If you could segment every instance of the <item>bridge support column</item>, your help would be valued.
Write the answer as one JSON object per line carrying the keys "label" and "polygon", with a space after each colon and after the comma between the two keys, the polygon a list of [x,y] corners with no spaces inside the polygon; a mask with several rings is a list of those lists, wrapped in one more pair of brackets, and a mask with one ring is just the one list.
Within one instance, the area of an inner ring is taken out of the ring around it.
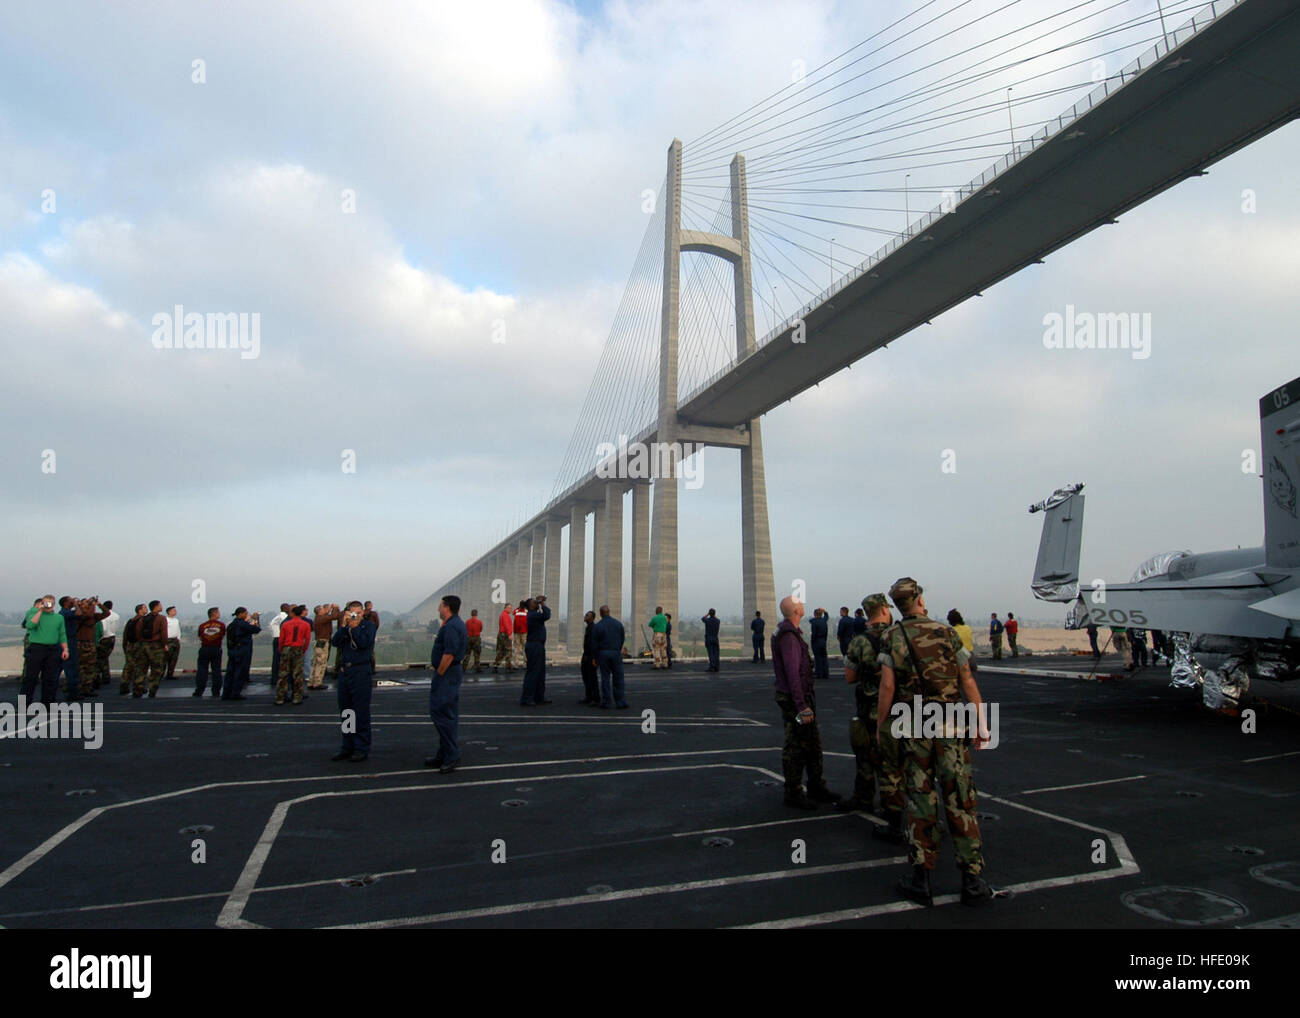
{"label": "bridge support column", "polygon": [[605,522],[605,573],[604,596],[595,603],[597,610],[601,604],[609,604],[612,616],[621,617],[623,609],[622,582],[623,564],[623,515],[624,482],[618,481],[606,485],[604,510]]}
{"label": "bridge support column", "polygon": [[593,509],[592,576],[592,589],[589,604],[590,609],[596,609],[603,603],[606,596],[606,568],[608,552],[607,541],[607,508],[605,500],[596,503]]}
{"label": "bridge support column", "polygon": [[581,657],[584,628],[582,622],[584,614],[585,531],[586,507],[575,503],[571,508],[569,526],[570,534],[568,569],[566,648],[567,654],[572,657]]}
{"label": "bridge support column", "polygon": [[517,567],[518,549],[517,545],[512,542],[504,553],[504,557],[502,578],[505,583],[505,595],[508,601],[517,605],[522,594],[518,586],[518,571]]}
{"label": "bridge support column", "polygon": [[[760,419],[752,419],[749,425],[749,443],[741,449],[742,566],[742,618],[749,618],[755,609],[767,612],[766,618],[778,622],[776,608]],[[739,360],[755,347],[755,330],[745,160],[738,153],[733,159],[730,168],[732,203],[732,234],[740,249],[740,257],[734,264],[737,355]]]}
{"label": "bridge support column", "polygon": [[628,649],[634,657],[643,648],[642,627],[649,616],[647,609],[649,564],[650,485],[648,481],[638,481],[632,486],[631,557],[631,596],[628,616],[623,619]]}
{"label": "bridge support column", "polygon": [[526,536],[518,538],[517,549],[515,585],[519,592],[516,600],[528,598],[532,593],[530,587],[532,546],[530,537]]}
{"label": "bridge support column", "polygon": [[[675,138],[668,151],[665,193],[665,252],[663,273],[657,441],[667,450],[674,450],[677,437],[679,312],[680,308],[681,186],[682,143]],[[676,457],[671,451],[665,456],[653,456],[656,465],[667,465],[667,476],[654,479],[654,510],[651,524],[649,592],[647,607],[662,606],[666,612],[678,615],[678,490]]]}
{"label": "bridge support column", "polygon": [[554,599],[556,603],[551,607],[558,620],[561,566],[561,544],[563,521],[557,518],[549,518],[546,524],[545,541],[544,578],[542,584],[543,588],[541,592],[547,595],[548,599]]}

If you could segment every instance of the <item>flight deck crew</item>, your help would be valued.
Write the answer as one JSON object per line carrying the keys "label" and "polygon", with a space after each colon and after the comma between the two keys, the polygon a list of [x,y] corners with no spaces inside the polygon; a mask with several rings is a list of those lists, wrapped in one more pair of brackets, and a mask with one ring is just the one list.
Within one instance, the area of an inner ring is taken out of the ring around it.
{"label": "flight deck crew", "polygon": [[59,614],[64,621],[65,631],[64,641],[69,654],[60,662],[60,670],[65,682],[65,694],[68,702],[74,701],[79,683],[79,647],[77,639],[77,613],[75,599],[65,595],[59,599]]}
{"label": "flight deck crew", "polygon": [[147,663],[139,633],[139,629],[147,610],[146,604],[137,604],[134,609],[134,616],[123,626],[123,644],[125,663],[120,678],[119,695],[124,695],[133,690],[137,697],[143,694],[145,676],[147,669]]}
{"label": "flight deck crew", "polygon": [[755,617],[751,622],[752,641],[754,650],[753,663],[758,663],[765,660],[764,645],[764,638],[765,622],[761,616],[761,611],[755,610]]}
{"label": "flight deck crew", "polygon": [[668,669],[672,667],[673,652],[672,643],[672,617],[670,613],[665,613],[666,622],[665,635],[665,652]]}
{"label": "flight deck crew", "polygon": [[827,647],[828,637],[828,618],[823,608],[817,608],[814,612],[814,617],[810,621],[810,644],[813,656],[813,677],[829,679]]}
{"label": "flight deck crew", "polygon": [[499,667],[502,661],[505,661],[507,674],[513,670],[513,650],[512,646],[513,626],[513,605],[507,601],[498,617],[498,629],[495,658],[493,665],[494,674],[499,674]]}
{"label": "flight deck crew", "polygon": [[621,621],[611,616],[609,605],[601,605],[600,610],[600,619],[592,628],[592,642],[600,670],[600,707],[606,709],[612,708],[627,709],[629,706],[625,698],[624,673],[622,658],[622,650],[625,639],[625,631]]}
{"label": "flight deck crew", "polygon": [[286,603],[281,603],[279,612],[270,619],[269,629],[272,640],[272,658],[270,676],[270,685],[276,688],[279,671],[281,653],[280,634],[282,625],[290,616],[290,605]]}
{"label": "flight deck crew", "polygon": [[220,619],[220,608],[213,607],[208,609],[206,621],[198,627],[199,648],[196,666],[196,686],[192,696],[201,698],[211,678],[211,697],[220,697],[222,682],[222,644],[227,627]]}
{"label": "flight deck crew", "polygon": [[1086,626],[1086,630],[1090,644],[1091,652],[1095,659],[1101,658],[1101,653],[1098,647],[1098,627],[1090,621]]}
{"label": "flight deck crew", "polygon": [[999,620],[996,613],[991,613],[989,629],[989,634],[992,651],[992,659],[997,660],[1002,659],[1002,642],[1004,627],[1003,623]]}
{"label": "flight deck crew", "polygon": [[149,697],[156,697],[157,691],[165,673],[165,665],[167,630],[167,618],[162,612],[162,606],[159,600],[149,602],[149,614],[142,619],[139,630],[141,643],[146,661],[149,679]]}
{"label": "flight deck crew", "polygon": [[334,629],[333,623],[341,617],[341,612],[336,604],[318,606],[314,614],[313,623],[313,652],[308,690],[322,690],[328,688],[324,683],[325,672],[328,666],[331,641]]}
{"label": "flight deck crew", "polygon": [[367,600],[364,604],[363,611],[363,618],[369,621],[373,624],[375,631],[375,640],[372,644],[371,652],[369,662],[372,680],[377,671],[375,652],[375,647],[377,644],[377,636],[381,623],[378,612],[374,610],[372,602]]}
{"label": "flight deck crew", "polygon": [[709,664],[707,671],[720,672],[720,643],[719,639],[720,621],[717,617],[715,609],[711,608],[701,620],[704,627],[704,642]]}
{"label": "flight deck crew", "polygon": [[545,696],[545,645],[546,635],[545,624],[551,617],[550,609],[545,604],[545,595],[527,600],[525,655],[526,671],[521,702],[522,706],[538,706],[551,703]]}
{"label": "flight deck crew", "polygon": [[80,663],[78,683],[76,694],[78,699],[98,694],[96,626],[109,614],[106,610],[101,609],[97,598],[76,602],[76,636],[78,647],[78,659]]}
{"label": "flight deck crew", "polygon": [[98,668],[98,685],[108,685],[111,681],[111,655],[115,647],[120,615],[113,610],[113,601],[105,601],[103,606],[109,613],[102,623],[102,628],[96,651],[96,656]]}
{"label": "flight deck crew", "polygon": [[1004,626],[1005,631],[1012,657],[1018,657],[1017,639],[1018,633],[1018,622],[1016,621],[1013,613],[1008,612],[1007,616],[1007,620]]}
{"label": "flight deck crew", "polygon": [[661,605],[657,606],[655,615],[649,620],[649,627],[652,632],[652,643],[653,669],[667,668],[667,653],[666,655],[668,621]]}
{"label": "flight deck crew", "polygon": [[[929,874],[937,862],[940,833],[938,811],[943,808],[962,880],[961,901],[968,906],[990,903],[996,895],[981,876],[984,867],[969,742],[980,749],[990,736],[983,716],[969,741],[957,721],[943,721],[941,736],[915,736],[915,731],[904,740],[904,769],[910,831],[911,873],[897,885],[904,895],[929,907],[932,902]],[[965,698],[982,716],[981,696],[968,667],[968,653],[951,627],[927,617],[922,587],[909,576],[895,581],[888,594],[904,618],[884,632],[878,661],[881,667],[878,707],[878,736],[891,729],[891,708],[896,701],[906,704],[917,698],[941,711]]]}
{"label": "flight deck crew", "polygon": [[596,616],[594,611],[587,611],[584,617],[584,631],[582,657],[580,668],[584,689],[584,700],[578,701],[579,705],[596,706],[600,705],[600,689],[598,677],[598,666],[593,643],[593,627]]}
{"label": "flight deck crew", "polygon": [[[817,802],[838,802],[840,798],[825,785],[823,767],[823,752],[815,714],[814,683],[808,649],[799,626],[804,614],[804,605],[790,595],[780,602],[782,618],[771,640],[775,677],[775,699],[782,715],[785,735],[782,758],[785,789],[784,803],[789,807],[814,810]],[[802,784],[805,769],[807,773],[807,795]]]}
{"label": "flight deck crew", "polygon": [[39,682],[41,691],[40,702],[48,706],[55,702],[60,665],[69,655],[66,624],[61,614],[56,612],[53,595],[46,595],[31,608],[24,619],[24,628],[30,639],[25,653],[26,675],[22,689],[24,696],[29,698]]}
{"label": "flight deck crew", "polygon": [[244,700],[243,690],[248,682],[253,649],[253,637],[261,632],[260,613],[253,612],[250,623],[248,610],[242,606],[236,609],[235,616],[226,631],[227,651],[227,665],[221,699],[226,700]]}
{"label": "flight deck crew", "polygon": [[853,622],[847,606],[842,606],[840,610],[840,617],[837,624],[836,637],[839,643],[842,657],[847,655],[848,648],[853,636]]}
{"label": "flight deck crew", "polygon": [[303,661],[311,639],[312,627],[305,618],[306,606],[298,605],[291,608],[290,616],[280,627],[280,663],[277,678],[275,703],[280,706],[291,694],[293,705],[301,704],[304,698],[303,687]]}
{"label": "flight deck crew", "polygon": [[474,660],[475,672],[481,672],[483,668],[481,661],[481,636],[483,628],[483,622],[478,617],[477,609],[473,609],[470,614],[470,618],[464,621],[468,638],[468,646],[462,662],[462,668],[468,671],[471,654]]}
{"label": "flight deck crew", "polygon": [[521,667],[526,667],[526,650],[528,619],[528,609],[526,600],[521,600],[514,612],[512,622],[512,633],[513,655],[516,666]]}
{"label": "flight deck crew", "polygon": [[363,604],[359,601],[350,601],[343,612],[338,630],[332,637],[332,644],[339,649],[339,663],[337,697],[341,720],[341,750],[330,759],[337,761],[363,762],[368,758],[372,740],[371,723],[372,678],[370,671],[370,660],[375,634],[374,623],[363,617]]}
{"label": "flight deck crew", "polygon": [[893,622],[885,593],[867,595],[862,601],[869,623],[865,633],[853,638],[845,659],[845,680],[854,686],[856,714],[850,721],[850,742],[856,761],[855,785],[852,797],[834,805],[838,811],[871,811],[877,786],[886,827],[872,826],[872,835],[895,844],[907,845],[903,822],[906,806],[902,761],[902,742],[894,737],[888,727],[881,729],[878,724],[878,705],[880,672],[879,655],[883,645],[883,636]]}
{"label": "flight deck crew", "polygon": [[174,679],[175,668],[178,662],[180,651],[180,627],[176,606],[170,606],[165,610],[166,620],[166,633],[164,657],[166,679]]}
{"label": "flight deck crew", "polygon": [[442,775],[454,772],[460,759],[458,743],[458,700],[462,677],[461,660],[466,657],[469,639],[466,624],[458,614],[462,599],[455,595],[446,595],[441,599],[438,610],[441,623],[432,648],[431,661],[434,672],[430,688],[429,711],[439,737],[439,747],[436,755],[425,759],[425,767],[437,767]]}

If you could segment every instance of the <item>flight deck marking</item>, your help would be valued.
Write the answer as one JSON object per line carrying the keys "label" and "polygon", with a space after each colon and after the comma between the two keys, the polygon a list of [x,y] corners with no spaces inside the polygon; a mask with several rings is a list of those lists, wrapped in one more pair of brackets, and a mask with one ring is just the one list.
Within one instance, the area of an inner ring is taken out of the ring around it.
{"label": "flight deck marking", "polygon": [[[241,917],[272,847],[287,817],[290,808],[297,804],[318,799],[418,791],[445,791],[510,783],[519,779],[511,777],[476,781],[451,783],[439,782],[397,787],[318,792],[277,803],[268,821],[217,920],[217,926],[223,928],[251,928],[255,925]],[[551,781],[591,777],[609,777],[640,773],[661,773],[718,768],[759,771],[767,775],[773,772],[757,766],[722,762],[671,767],[589,771],[555,775],[537,775],[529,781]],[[359,925],[375,927],[400,923],[410,925],[409,919],[404,922],[399,918],[396,922],[384,921]],[[522,909],[506,906],[506,913]]]}
{"label": "flight deck marking", "polygon": [[1241,761],[1243,763],[1251,763],[1283,758],[1293,756],[1300,755],[1300,751],[1294,751],[1273,755],[1246,759]]}
{"label": "flight deck marking", "polygon": [[[1,889],[53,850],[66,839],[106,811],[150,803],[216,789],[259,786],[300,782],[364,780],[428,773],[423,767],[370,774],[364,772],[218,782],[212,782],[94,808],[61,829],[0,873]],[[511,768],[665,758],[752,752],[777,753],[781,749],[768,747],[746,747],[742,748],[614,755],[476,765],[460,768],[464,772],[482,769]]]}
{"label": "flight deck marking", "polygon": [[1148,775],[1135,775],[1127,777],[1108,779],[1084,783],[1040,788],[1022,791],[1016,794],[1026,795],[1057,791],[1078,789],[1146,779]]}
{"label": "flight deck marking", "polygon": [[675,833],[670,836],[678,838],[761,828],[798,823],[805,823],[821,821],[831,819],[843,819],[853,816],[853,812],[824,814],[817,816],[809,816],[744,825],[718,827],[704,830]]}
{"label": "flight deck marking", "polygon": [[[6,913],[1,917],[6,919],[35,917],[51,915],[111,910],[216,898],[224,899],[229,896],[229,891],[221,890],[181,896],[165,897],[95,905],[67,907],[19,913]],[[256,888],[253,893],[270,893],[336,884],[340,878],[328,878],[317,880]],[[373,874],[377,879],[391,876],[412,875],[418,872],[415,867]]]}
{"label": "flight deck marking", "polygon": [[[1004,888],[1018,894],[1056,887],[1075,885],[1139,873],[1140,869],[1128,848],[1126,841],[1120,834],[987,794],[983,798],[1014,808],[1089,831],[1103,834],[1110,840],[1120,867],[1073,875],[1022,882]],[[905,900],[857,909],[848,909],[732,927],[740,929],[767,929],[794,928],[860,919],[878,915],[924,908],[924,906]],[[935,906],[957,903],[960,899],[960,895],[944,895],[933,898]]]}
{"label": "flight deck marking", "polygon": [[419,916],[327,927],[333,929],[389,928],[515,914],[522,912],[626,900],[657,895],[742,885],[750,883],[852,871],[906,863],[905,856],[807,868],[803,867],[724,878],[717,878],[563,898],[541,900]]}

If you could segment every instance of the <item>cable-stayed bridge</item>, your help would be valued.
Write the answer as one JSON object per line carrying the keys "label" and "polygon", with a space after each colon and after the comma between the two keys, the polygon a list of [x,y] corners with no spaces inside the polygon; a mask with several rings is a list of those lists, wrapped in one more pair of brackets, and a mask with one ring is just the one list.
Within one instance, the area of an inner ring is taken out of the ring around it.
{"label": "cable-stayed bridge", "polygon": [[[657,605],[678,614],[678,497],[682,462],[704,445],[737,448],[741,458],[743,605],[776,613],[760,420],[766,412],[972,296],[1142,203],[1300,115],[1300,4],[1278,0],[1137,3],[1088,0],[1022,25],[1013,20],[1020,0],[929,0],[863,41],[689,144],[669,146],[665,179],[549,502],[539,512],[476,557],[414,610],[420,618],[434,617],[439,597],[452,592],[480,611],[542,591],[560,608],[561,555],[567,543],[567,618],[604,603],[636,624]],[[592,590],[585,590],[587,515],[593,515]],[[623,591],[625,549],[630,558],[630,590]],[[890,238],[879,250],[868,250],[873,236]]]}

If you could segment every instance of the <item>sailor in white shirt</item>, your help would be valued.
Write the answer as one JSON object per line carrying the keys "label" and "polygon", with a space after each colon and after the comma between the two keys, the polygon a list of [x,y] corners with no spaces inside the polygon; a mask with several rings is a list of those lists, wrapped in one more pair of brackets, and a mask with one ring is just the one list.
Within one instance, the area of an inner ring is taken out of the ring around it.
{"label": "sailor in white shirt", "polygon": [[96,647],[97,685],[107,685],[110,680],[110,656],[115,646],[117,629],[121,616],[113,610],[112,601],[104,601],[102,607],[109,612],[108,616],[101,620],[101,637]]}
{"label": "sailor in white shirt", "polygon": [[175,606],[169,606],[166,610],[166,620],[167,630],[164,648],[164,657],[167,679],[173,679],[175,668],[179,658],[180,648],[180,625]]}
{"label": "sailor in white shirt", "polygon": [[286,603],[281,603],[279,612],[271,619],[270,630],[272,637],[272,661],[270,677],[271,686],[275,686],[278,678],[280,658],[280,644],[279,637],[281,625],[288,617],[290,606]]}

